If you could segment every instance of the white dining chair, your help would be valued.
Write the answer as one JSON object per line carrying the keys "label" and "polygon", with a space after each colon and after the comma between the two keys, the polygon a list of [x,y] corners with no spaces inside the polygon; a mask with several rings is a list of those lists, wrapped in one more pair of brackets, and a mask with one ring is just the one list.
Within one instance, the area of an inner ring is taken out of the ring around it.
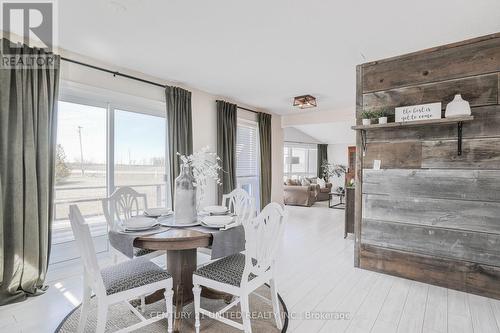
{"label": "white dining chair", "polygon": [[240,188],[237,188],[228,194],[224,194],[222,198],[222,205],[225,205],[231,212],[235,214],[237,219],[241,222],[246,219],[254,218],[256,213],[255,210],[255,202],[254,198],[249,195],[246,191]]}
{"label": "white dining chair", "polygon": [[[97,262],[97,258],[88,225],[85,221],[77,205],[70,205],[70,211],[69,216],[76,243],[81,255],[84,267],[84,290],[78,329],[78,333],[83,332],[87,321],[92,291],[95,295],[97,300],[97,317],[96,332],[101,333],[105,331],[108,309],[109,305],[125,302],[133,313],[139,317],[140,322],[118,331],[119,332],[128,332],[140,328],[167,317],[168,323],[168,332],[172,332],[173,324],[173,305],[172,301],[173,295],[173,279],[169,273],[152,262],[144,258],[137,258],[115,265],[100,270]],[[161,289],[165,289],[164,295],[166,304],[167,313],[163,315],[156,315],[148,319],[129,303],[130,300],[143,295],[153,293]]]}
{"label": "white dining chair", "polygon": [[[241,225],[245,219],[249,219],[254,218],[256,214],[255,209],[255,202],[254,198],[249,195],[246,191],[240,188],[238,188],[228,193],[223,195],[222,200],[222,204],[228,208],[231,213],[235,214],[235,218]],[[199,248],[198,253],[207,256],[211,256],[211,248]],[[208,260],[209,263],[213,260]]]}
{"label": "white dining chair", "polygon": [[[249,294],[262,285],[269,282],[271,289],[271,294],[273,310],[278,329],[282,329],[282,322],[280,314],[278,295],[275,274],[275,259],[284,234],[284,228],[287,217],[286,213],[278,203],[269,203],[256,218],[242,221],[245,231],[245,254],[239,253],[223,258],[197,269],[193,275],[193,288],[195,308],[195,323],[196,333],[200,332],[200,313],[208,316],[247,333],[251,332],[249,301]],[[216,313],[211,312],[200,307],[201,286],[216,289],[236,296],[234,301]],[[238,323],[223,316],[226,311],[235,306],[239,301],[241,308],[242,324]]]}
{"label": "white dining chair", "polygon": [[[143,215],[145,210],[148,208],[146,194],[142,194],[130,187],[124,186],[115,190],[108,198],[102,199],[102,207],[104,215],[110,230],[120,230],[119,226],[127,220],[135,216]],[[165,251],[156,251],[145,249],[134,249],[134,257],[143,257],[148,259],[152,259],[165,254]],[[117,264],[120,252],[112,247],[113,262]],[[142,199],[143,205],[142,210],[137,199]]]}

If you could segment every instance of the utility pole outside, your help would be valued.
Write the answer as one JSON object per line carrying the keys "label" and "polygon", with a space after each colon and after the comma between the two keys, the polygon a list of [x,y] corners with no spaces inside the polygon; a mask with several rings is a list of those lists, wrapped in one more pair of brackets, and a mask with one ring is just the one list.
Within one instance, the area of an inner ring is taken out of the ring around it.
{"label": "utility pole outside", "polygon": [[83,177],[84,175],[84,162],[83,157],[82,140],[81,131],[83,127],[82,126],[78,126],[79,141],[80,147],[80,154],[81,160],[80,158],[81,166],[81,173]]}

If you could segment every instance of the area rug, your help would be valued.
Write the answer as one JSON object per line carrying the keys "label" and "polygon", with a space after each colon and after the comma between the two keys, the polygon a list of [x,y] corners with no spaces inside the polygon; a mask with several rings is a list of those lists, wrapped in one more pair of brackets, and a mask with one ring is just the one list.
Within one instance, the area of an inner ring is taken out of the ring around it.
{"label": "area rug", "polygon": [[[250,304],[252,332],[257,333],[263,333],[280,332],[276,327],[275,321],[270,300],[271,298],[269,286],[266,285],[259,288],[250,295]],[[114,332],[120,329],[134,324],[140,321],[123,302],[114,305],[109,308],[106,328],[106,332]],[[212,333],[223,333],[242,332],[238,330],[220,322],[202,315],[200,315],[201,323],[201,332]],[[78,323],[80,315],[80,306],[78,306],[63,319],[55,333],[73,333],[77,331]],[[181,329],[181,332],[194,332],[194,307],[192,303],[184,307],[184,312]],[[163,319],[156,322],[135,331],[135,332],[162,333],[167,332],[167,320]],[[95,332],[97,311],[95,297],[91,299],[91,306],[85,330],[85,332]],[[213,312],[223,309],[227,304],[222,300],[214,300],[201,298],[201,307]],[[148,318],[148,314],[151,314],[165,311],[165,301],[159,301],[146,306],[145,318]],[[237,322],[241,323],[241,316],[239,303],[225,313],[226,317]],[[283,326],[282,332],[286,332],[288,324],[288,314],[286,306],[281,297],[279,297]]]}

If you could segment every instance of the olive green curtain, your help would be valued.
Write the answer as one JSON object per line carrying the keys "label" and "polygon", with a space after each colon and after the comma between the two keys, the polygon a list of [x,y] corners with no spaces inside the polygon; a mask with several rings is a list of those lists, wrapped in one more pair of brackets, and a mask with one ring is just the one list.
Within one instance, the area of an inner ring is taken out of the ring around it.
{"label": "olive green curtain", "polygon": [[318,144],[317,149],[317,175],[320,179],[324,177],[322,166],[325,162],[328,162],[328,155],[327,151],[328,145],[326,144]]}
{"label": "olive green curtain", "polygon": [[175,179],[180,174],[180,160],[177,153],[184,155],[189,155],[193,153],[192,115],[191,96],[191,92],[177,87],[172,87],[166,86],[166,111],[167,117],[168,141],[169,169],[171,198],[173,204],[174,200]]}
{"label": "olive green curtain", "polygon": [[217,153],[221,160],[222,170],[219,170],[219,177],[222,184],[218,188],[218,201],[221,205],[223,194],[229,193],[236,188],[236,146],[237,124],[237,105],[225,102],[226,101],[216,101],[217,109]]}
{"label": "olive green curtain", "polygon": [[[53,65],[40,65],[35,68],[0,68],[0,305],[21,301],[27,297],[43,293],[47,288],[44,284],[49,260],[53,197],[54,173],[59,75],[59,56],[50,55],[38,49],[22,46],[16,49],[17,56],[46,57],[53,59]],[[2,43],[9,42],[3,38]]]}
{"label": "olive green curtain", "polygon": [[266,113],[259,113],[258,116],[259,138],[260,150],[260,208],[262,209],[271,202],[272,174],[272,140],[271,115]]}

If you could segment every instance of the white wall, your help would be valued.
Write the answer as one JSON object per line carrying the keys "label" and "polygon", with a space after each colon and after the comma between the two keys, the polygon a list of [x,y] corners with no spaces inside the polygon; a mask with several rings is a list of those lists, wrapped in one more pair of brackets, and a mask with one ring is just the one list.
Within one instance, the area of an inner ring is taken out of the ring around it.
{"label": "white wall", "polygon": [[[193,146],[195,151],[208,145],[212,151],[216,151],[216,100],[223,99],[241,106],[259,111],[266,112],[224,97],[210,94],[200,90],[189,87],[177,82],[170,82],[126,69],[117,67],[77,54],[64,50],[59,50],[59,54],[72,59],[108,69],[121,72],[155,82],[182,87],[192,92]],[[61,80],[104,89],[123,94],[134,96],[159,102],[165,102],[165,94],[163,88],[120,77],[114,77],[110,74],[67,62],[61,60]],[[272,201],[283,202],[283,194],[281,181],[283,174],[283,132],[281,126],[281,116],[272,113],[272,125],[273,131],[272,142],[273,166]],[[217,188],[214,182],[207,189],[204,205],[215,204],[217,196]]]}
{"label": "white wall", "polygon": [[311,143],[321,143],[321,142],[307,134],[296,128],[292,127],[287,127],[283,129],[284,137],[284,141],[289,142]]}
{"label": "white wall", "polygon": [[[348,161],[348,146],[355,146],[355,142],[349,144],[328,144],[328,162],[330,163],[341,164],[347,167]],[[334,189],[340,186],[345,187],[345,175],[340,177],[334,177],[330,179],[333,185]]]}
{"label": "white wall", "polygon": [[281,125],[281,117],[273,113],[271,125],[272,127],[272,180],[271,201],[281,203],[283,203],[283,168],[284,170],[283,162],[284,150],[283,133],[283,129]]}

